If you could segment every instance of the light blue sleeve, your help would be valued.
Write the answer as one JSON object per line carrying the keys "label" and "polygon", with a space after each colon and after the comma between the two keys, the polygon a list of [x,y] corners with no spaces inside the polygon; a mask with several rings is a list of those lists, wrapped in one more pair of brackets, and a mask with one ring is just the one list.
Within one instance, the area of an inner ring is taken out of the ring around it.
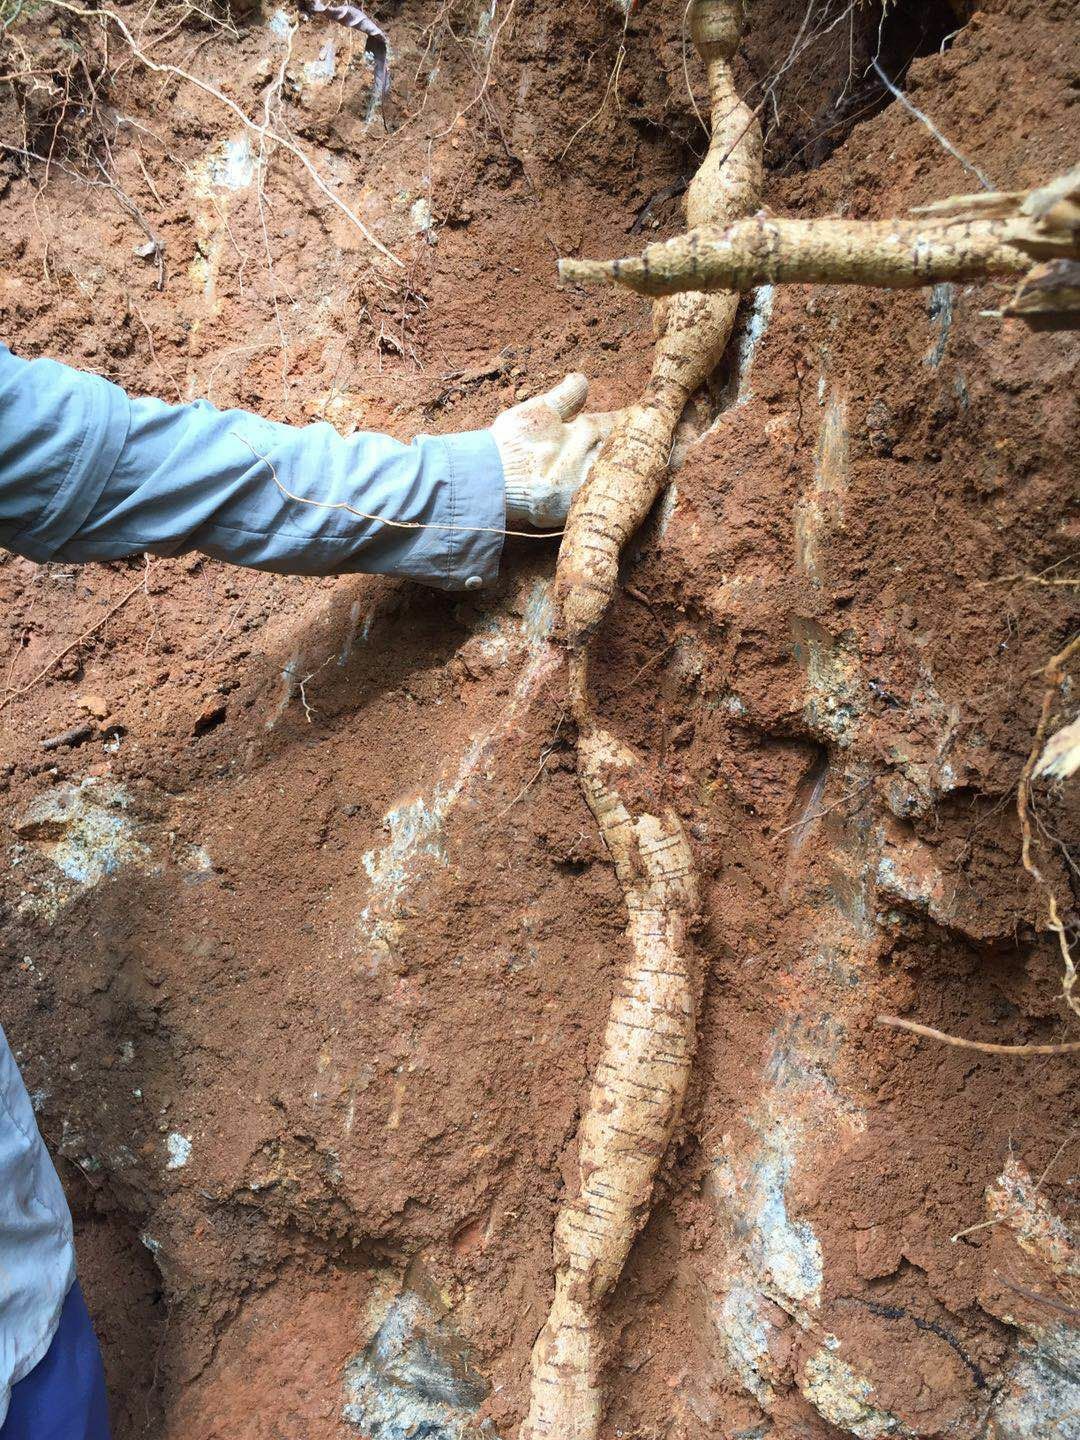
{"label": "light blue sleeve", "polygon": [[343,437],[326,422],[295,428],[237,410],[221,411],[203,400],[177,406],[129,396],[108,381],[48,360],[23,361],[0,345],[0,544],[34,560],[109,560],[143,551],[172,555],[195,549],[228,562],[287,573],[312,574],[357,571],[400,575],[446,589],[477,588],[496,577],[505,527],[504,479],[498,452],[488,430],[416,439],[410,446],[372,432]]}
{"label": "light blue sleeve", "polygon": [[76,1275],[71,1215],[60,1182],[38,1130],[32,1104],[3,1032],[0,1028],[0,1428],[6,1415],[12,1385],[23,1379],[44,1356],[55,1333],[65,1299]]}

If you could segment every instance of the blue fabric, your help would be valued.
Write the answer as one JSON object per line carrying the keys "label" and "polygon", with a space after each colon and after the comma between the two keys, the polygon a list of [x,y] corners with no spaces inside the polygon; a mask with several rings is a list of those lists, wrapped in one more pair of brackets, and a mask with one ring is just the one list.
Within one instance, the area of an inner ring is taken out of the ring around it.
{"label": "blue fabric", "polygon": [[356,571],[401,575],[446,589],[473,588],[496,577],[505,527],[504,477],[498,451],[488,430],[416,439],[410,446],[373,432],[343,437],[326,422],[296,428],[236,410],[222,411],[202,400],[179,406],[129,396],[110,382],[49,360],[24,361],[0,345],[0,544],[34,560],[111,560],[142,551],[172,555],[195,549],[228,562],[287,573],[316,574]]}
{"label": "blue fabric", "polygon": [[23,1379],[46,1354],[76,1273],[71,1218],[61,1185],[39,1133],[31,1102],[6,1039],[0,1028],[0,1421],[4,1415],[9,1387]]}
{"label": "blue fabric", "polygon": [[110,1440],[104,1372],[96,1335],[77,1281],[68,1292],[58,1327],[45,1356],[28,1375],[13,1387],[6,1420],[0,1427],[0,1440]]}

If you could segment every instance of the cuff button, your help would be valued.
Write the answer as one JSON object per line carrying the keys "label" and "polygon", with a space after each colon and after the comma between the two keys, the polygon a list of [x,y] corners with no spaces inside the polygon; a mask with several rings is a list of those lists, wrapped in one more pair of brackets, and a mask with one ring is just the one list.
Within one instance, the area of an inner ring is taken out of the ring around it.
{"label": "cuff button", "polygon": [[483,582],[481,577],[477,575],[472,575],[464,580],[464,588],[470,591],[474,591],[482,587]]}

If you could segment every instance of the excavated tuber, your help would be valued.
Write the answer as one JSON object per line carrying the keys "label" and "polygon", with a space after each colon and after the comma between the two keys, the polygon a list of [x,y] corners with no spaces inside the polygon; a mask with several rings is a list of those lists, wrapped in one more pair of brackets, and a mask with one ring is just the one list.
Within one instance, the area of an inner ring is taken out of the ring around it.
{"label": "excavated tuber", "polygon": [[[520,1440],[596,1440],[602,1416],[602,1305],[620,1276],[633,1243],[649,1214],[656,1175],[679,1122],[696,1040],[696,981],[690,934],[698,898],[693,854],[679,816],[659,799],[660,780],[643,759],[594,722],[587,684],[588,641],[614,594],[620,551],[650,508],[666,475],[674,428],[689,398],[716,367],[731,332],[738,300],[735,294],[686,294],[654,306],[657,352],[646,393],[613,430],[570,510],[557,569],[556,594],[569,651],[570,703],[578,728],[578,772],[586,799],[615,868],[627,907],[627,958],[620,973],[578,1137],[577,1184],[561,1208],[554,1227],[555,1293],[549,1316],[533,1348],[530,1407]],[[692,225],[730,218],[755,205],[761,176],[761,138],[755,119],[735,94],[730,63],[743,27],[741,0],[696,0],[690,11],[693,39],[706,64],[712,104],[712,136],[708,155],[688,191],[687,213]]]}
{"label": "excavated tuber", "polygon": [[996,276],[1014,277],[1028,274],[1037,261],[1080,259],[1080,167],[1032,192],[953,197],[915,212],[920,218],[861,221],[830,218],[806,220],[757,215],[722,226],[704,223],[673,239],[647,247],[640,257],[601,261],[560,261],[562,279],[579,282],[612,281],[647,295],[672,295],[682,291],[745,290],[767,283],[854,284],[887,288],[912,288],[940,282],[976,280]]}
{"label": "excavated tuber", "polygon": [[[602,449],[589,476],[570,509],[559,557],[555,588],[568,645],[580,646],[601,620],[614,593],[620,553],[653,504],[666,476],[674,430],[688,399],[716,368],[731,334],[738,302],[738,295],[688,293],[654,305],[655,357],[650,380],[641,401],[630,407]],[[701,0],[691,8],[692,35],[707,68],[711,105],[712,129],[708,153],[686,192],[686,215],[691,225],[721,224],[745,213],[758,203],[762,172],[762,140],[757,120],[735,92],[731,63],[741,26],[742,6],[734,0]]]}
{"label": "excavated tuber", "polygon": [[579,736],[579,770],[588,802],[613,861],[626,900],[628,956],[613,1002],[579,1135],[579,1191],[560,1211],[555,1228],[556,1291],[549,1317],[534,1349],[531,1409],[521,1436],[585,1440],[598,1434],[602,1408],[600,1339],[595,1315],[619,1277],[633,1241],[648,1216],[656,1171],[675,1129],[687,1087],[696,1036],[695,989],[687,938],[697,901],[693,857],[680,821],[672,811],[634,815],[620,793],[619,782],[640,777],[642,761],[607,732],[591,724]]}

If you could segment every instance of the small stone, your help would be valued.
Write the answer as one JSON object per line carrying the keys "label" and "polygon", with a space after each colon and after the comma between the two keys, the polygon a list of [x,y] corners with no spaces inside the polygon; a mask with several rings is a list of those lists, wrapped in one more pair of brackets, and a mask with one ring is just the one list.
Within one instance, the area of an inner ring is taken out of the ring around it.
{"label": "small stone", "polygon": [[191,1138],[175,1131],[167,1134],[166,1145],[168,1157],[166,1164],[166,1169],[171,1170],[182,1168],[189,1162],[192,1149]]}
{"label": "small stone", "polygon": [[96,693],[88,693],[79,697],[78,702],[79,707],[95,718],[103,720],[109,716],[112,707],[104,697]]}

